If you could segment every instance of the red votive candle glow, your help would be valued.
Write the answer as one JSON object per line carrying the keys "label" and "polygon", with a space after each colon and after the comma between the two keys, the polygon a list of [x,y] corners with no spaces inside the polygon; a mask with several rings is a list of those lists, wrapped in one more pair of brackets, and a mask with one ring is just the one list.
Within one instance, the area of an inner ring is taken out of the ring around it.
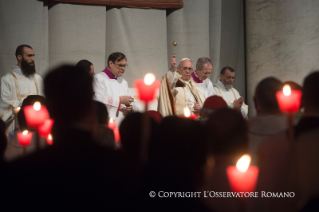
{"label": "red votive candle glow", "polygon": [[160,86],[160,81],[156,80],[154,75],[150,73],[146,74],[143,81],[142,79],[134,81],[134,86],[137,90],[138,95],[140,100],[146,102],[146,103],[150,101],[154,100],[156,88],[157,90]]}
{"label": "red votive candle glow", "polygon": [[53,119],[48,119],[46,120],[45,120],[43,124],[39,126],[38,131],[39,129],[39,135],[45,137],[47,137],[51,132],[51,131],[54,121]]}
{"label": "red votive candle glow", "polygon": [[113,130],[116,128],[117,124],[116,120],[115,122],[111,117],[110,120],[108,123],[108,127]]}
{"label": "red votive candle glow", "polygon": [[53,143],[53,139],[51,134],[49,134],[47,138],[47,144],[52,145]]}
{"label": "red votive candle glow", "polygon": [[43,124],[45,120],[49,119],[49,114],[46,107],[41,105],[39,102],[35,102],[34,105],[26,106],[24,108],[24,112],[27,124],[30,128],[37,128],[42,124]]}
{"label": "red votive candle glow", "polygon": [[284,86],[283,91],[279,91],[276,93],[276,97],[278,102],[279,107],[282,113],[283,112],[295,112],[299,111],[301,100],[301,95],[302,95],[301,91],[297,90],[291,90],[289,85],[285,85],[287,86]]}
{"label": "red votive candle glow", "polygon": [[120,129],[116,128],[112,131],[114,132],[115,141],[118,142],[120,141],[120,135],[119,130]]}
{"label": "red votive candle glow", "polygon": [[26,146],[30,145],[32,136],[32,133],[31,133],[26,130],[21,133],[17,133],[18,140],[20,145],[25,146]]}
{"label": "red votive candle glow", "polygon": [[245,155],[239,159],[236,166],[231,166],[227,167],[227,170],[226,170],[231,190],[235,192],[251,192],[255,191],[255,187],[257,180],[259,171],[258,167],[254,166],[249,166],[250,162],[250,157],[249,155]]}

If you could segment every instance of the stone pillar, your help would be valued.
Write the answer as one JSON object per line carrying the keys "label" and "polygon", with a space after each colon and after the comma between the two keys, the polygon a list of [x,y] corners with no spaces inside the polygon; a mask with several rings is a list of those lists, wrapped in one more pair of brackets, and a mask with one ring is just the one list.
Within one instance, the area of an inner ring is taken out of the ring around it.
{"label": "stone pillar", "polygon": [[[284,82],[290,80],[302,84],[304,78],[314,69],[318,69],[319,65],[318,61],[319,55],[319,27],[318,23],[319,17],[319,1],[313,0],[302,1],[296,0],[271,1],[257,0],[246,0],[246,44],[247,66],[247,77],[248,99],[251,106],[255,88],[259,81],[269,76],[273,76]],[[250,106],[250,116],[255,114],[255,110]]]}

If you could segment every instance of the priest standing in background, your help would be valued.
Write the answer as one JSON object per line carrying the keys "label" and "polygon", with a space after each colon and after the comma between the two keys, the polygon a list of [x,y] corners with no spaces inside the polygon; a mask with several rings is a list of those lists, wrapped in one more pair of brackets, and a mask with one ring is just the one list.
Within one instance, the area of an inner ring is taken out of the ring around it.
{"label": "priest standing in background", "polygon": [[1,119],[6,122],[7,127],[10,134],[14,129],[14,124],[13,107],[19,107],[22,103],[25,98],[30,95],[39,95],[43,96],[43,81],[40,75],[36,74],[35,63],[34,64],[35,56],[34,51],[31,46],[27,45],[21,45],[17,47],[15,54],[18,64],[14,66],[12,70],[1,78],[1,82],[0,113]]}
{"label": "priest standing in background", "polygon": [[127,81],[122,77],[124,73],[127,66],[127,60],[124,54],[119,52],[115,52],[108,56],[108,65],[103,71],[99,73],[94,76],[93,86],[95,94],[94,95],[94,99],[101,102],[105,104],[107,108],[109,113],[109,117],[117,121],[118,126],[124,117],[130,113],[138,110],[134,103],[134,99],[131,94],[129,90]]}
{"label": "priest standing in background", "polygon": [[222,97],[226,102],[228,106],[228,107],[239,110],[242,113],[243,117],[247,119],[248,111],[248,106],[244,103],[244,99],[240,95],[238,91],[234,88],[233,87],[233,82],[235,78],[235,70],[232,68],[227,66],[223,68],[222,69],[220,73],[220,78],[214,86],[215,91],[216,95],[218,95]]}

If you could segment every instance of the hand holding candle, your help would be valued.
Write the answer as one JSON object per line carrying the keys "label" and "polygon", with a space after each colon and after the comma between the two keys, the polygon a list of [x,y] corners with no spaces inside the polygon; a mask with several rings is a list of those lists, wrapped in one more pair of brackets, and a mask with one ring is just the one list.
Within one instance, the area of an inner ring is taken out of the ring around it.
{"label": "hand holding candle", "polygon": [[256,184],[259,171],[258,167],[254,166],[249,166],[250,164],[250,160],[251,160],[249,155],[243,155],[238,161],[235,168],[235,166],[229,166],[226,170],[230,186],[232,191],[237,192],[252,192],[255,190],[255,186]]}

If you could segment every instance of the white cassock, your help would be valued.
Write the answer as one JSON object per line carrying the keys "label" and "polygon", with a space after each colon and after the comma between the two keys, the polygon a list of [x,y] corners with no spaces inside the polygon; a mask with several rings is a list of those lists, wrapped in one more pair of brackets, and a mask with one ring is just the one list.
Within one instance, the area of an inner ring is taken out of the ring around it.
{"label": "white cassock", "polygon": [[[23,74],[21,70],[18,66],[14,66],[12,70],[1,78],[1,89],[0,108],[0,112],[2,120],[5,121],[13,114],[13,107],[19,107],[22,103],[25,98],[30,95],[39,95],[43,96],[43,81],[40,75],[36,74],[32,76],[26,77]],[[12,131],[14,127],[14,120],[8,127],[8,132]]]}
{"label": "white cassock", "polygon": [[213,85],[213,84],[210,79],[200,80],[194,71],[193,73],[192,71],[192,77],[195,82],[201,87],[204,93],[206,98],[211,97],[209,96],[217,95],[216,93],[215,95],[215,91]]}
{"label": "white cassock", "polygon": [[[171,87],[173,94],[175,98],[176,110],[177,116],[184,115],[184,107],[188,107],[188,108],[191,112],[191,114],[194,114],[194,105],[197,101],[201,106],[202,107],[206,98],[204,93],[201,87],[194,81],[192,77],[191,78],[189,82],[184,81],[180,79],[181,75],[177,72],[174,72],[168,71],[166,75]],[[176,87],[176,83],[179,79],[180,80],[187,86],[181,87]],[[196,95],[197,100],[195,99],[194,94]],[[192,87],[192,92],[190,88],[190,87]]]}
{"label": "white cassock", "polygon": [[[127,81],[121,77],[119,77],[116,79],[111,79],[103,72],[99,72],[101,73],[96,74],[94,78],[93,85],[94,91],[95,93],[93,98],[96,100],[101,102],[105,104],[108,110],[109,116],[111,118],[117,122],[118,127],[125,116],[124,112],[126,107],[124,104],[120,104],[120,96],[129,96],[133,97],[129,90]],[[133,101],[131,104],[133,107],[133,111],[139,111]]]}
{"label": "white cassock", "polygon": [[[229,108],[234,108],[233,104],[234,100],[236,100],[241,97],[238,91],[234,88],[227,90],[224,85],[219,79],[215,85],[214,84],[215,93],[223,98],[227,104]],[[244,102],[241,108],[241,112],[244,118],[247,118],[248,112],[248,107]]]}

